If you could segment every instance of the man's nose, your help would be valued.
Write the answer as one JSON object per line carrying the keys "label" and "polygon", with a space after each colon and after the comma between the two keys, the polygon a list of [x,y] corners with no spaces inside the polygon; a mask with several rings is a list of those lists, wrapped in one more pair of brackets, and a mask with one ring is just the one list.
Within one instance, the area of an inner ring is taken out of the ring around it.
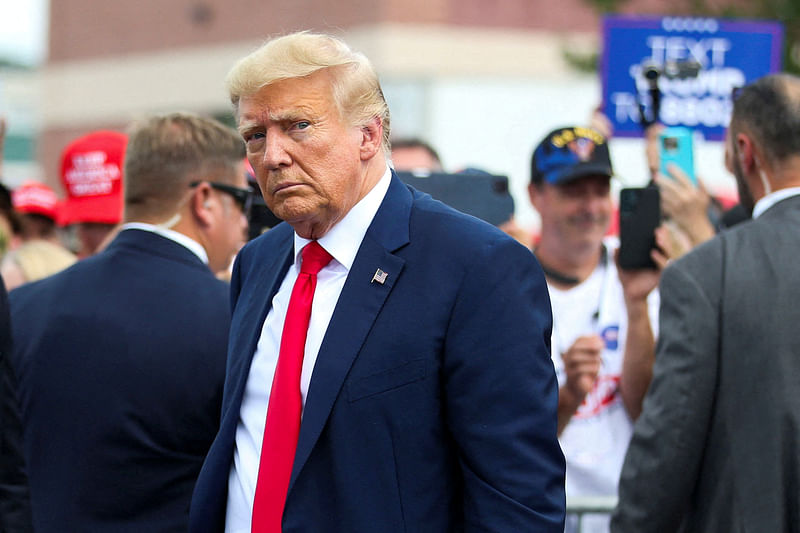
{"label": "man's nose", "polygon": [[265,149],[263,159],[263,164],[267,170],[274,170],[291,164],[291,158],[285,149],[284,144],[284,139],[278,134],[268,135],[265,144]]}
{"label": "man's nose", "polygon": [[605,209],[608,201],[608,196],[599,194],[587,194],[584,198],[584,206],[589,210],[593,212],[601,211]]}

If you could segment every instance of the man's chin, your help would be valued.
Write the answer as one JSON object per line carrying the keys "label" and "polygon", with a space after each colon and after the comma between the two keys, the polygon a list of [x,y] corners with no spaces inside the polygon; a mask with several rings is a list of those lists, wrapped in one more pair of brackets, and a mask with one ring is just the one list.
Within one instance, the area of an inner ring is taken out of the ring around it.
{"label": "man's chin", "polygon": [[574,249],[590,250],[591,249],[599,248],[605,237],[605,231],[601,232],[597,230],[591,231],[576,231],[572,238],[569,241],[573,243]]}
{"label": "man's chin", "polygon": [[275,216],[291,224],[294,221],[300,221],[313,216],[318,212],[318,207],[307,199],[297,196],[291,196],[279,202],[273,202],[273,206],[268,206]]}
{"label": "man's chin", "polygon": [[606,235],[608,228],[608,224],[588,223],[579,223],[573,225],[574,233],[581,238],[585,240],[602,240]]}

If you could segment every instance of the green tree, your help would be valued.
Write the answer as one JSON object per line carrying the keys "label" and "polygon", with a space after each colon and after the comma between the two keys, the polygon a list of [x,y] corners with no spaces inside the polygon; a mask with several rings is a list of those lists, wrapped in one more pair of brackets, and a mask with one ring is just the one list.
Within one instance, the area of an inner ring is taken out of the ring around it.
{"label": "green tree", "polygon": [[[681,0],[668,2],[664,0],[662,9],[653,15],[672,15],[705,16],[717,18],[740,18],[766,20],[775,20],[783,23],[785,32],[784,41],[783,67],[785,71],[800,74],[800,0],[762,0],[758,1],[732,0]],[[621,12],[629,0],[583,0],[588,4],[600,15]],[[566,60],[577,69],[586,70],[597,64],[597,58],[578,56],[565,50],[564,55]]]}
{"label": "green tree", "polygon": [[[800,2],[796,0],[762,0],[758,2],[745,2],[739,1],[717,2],[710,0],[688,0],[690,11],[695,14],[702,16],[776,20],[783,23],[785,32],[784,41],[783,67],[785,71],[800,75]],[[588,0],[593,3],[597,0]]]}

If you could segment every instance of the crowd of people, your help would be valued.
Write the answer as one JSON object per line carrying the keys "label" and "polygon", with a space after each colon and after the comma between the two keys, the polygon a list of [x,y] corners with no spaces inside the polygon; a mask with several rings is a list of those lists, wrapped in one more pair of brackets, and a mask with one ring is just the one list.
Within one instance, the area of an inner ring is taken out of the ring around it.
{"label": "crowd of people", "polygon": [[[458,531],[539,532],[795,531],[800,520],[800,404],[793,399],[799,388],[798,275],[793,260],[800,236],[800,79],[784,74],[765,76],[738,91],[726,140],[726,166],[735,177],[746,222],[735,226],[706,190],[674,165],[662,174],[655,145],[661,125],[645,131],[651,187],[659,190],[663,223],[653,232],[652,269],[620,267],[608,122],[561,126],[533,143],[528,194],[542,222],[534,237],[509,220],[495,226],[457,211],[401,182],[396,170],[444,172],[437,150],[417,138],[391,141],[390,116],[375,70],[367,58],[329,35],[302,32],[275,38],[233,65],[226,82],[239,131],[190,112],[157,115],[132,123],[127,132],[93,131],[64,147],[61,168],[64,201],[43,183],[27,182],[14,190],[0,189],[0,231],[4,248],[0,271],[10,294],[0,290],[0,531],[183,532],[202,533]],[[568,498],[619,495],[614,513],[568,515]],[[254,231],[253,186],[275,226]]]}

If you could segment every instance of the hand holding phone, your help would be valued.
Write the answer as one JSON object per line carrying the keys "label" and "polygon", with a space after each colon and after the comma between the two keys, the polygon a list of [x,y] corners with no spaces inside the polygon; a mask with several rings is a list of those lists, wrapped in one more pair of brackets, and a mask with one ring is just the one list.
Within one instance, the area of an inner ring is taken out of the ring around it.
{"label": "hand holding phone", "polygon": [[694,169],[693,144],[692,131],[684,127],[672,127],[664,129],[659,135],[658,140],[660,167],[660,171],[663,175],[673,178],[668,168],[670,164],[675,164],[686,174],[693,185],[697,186],[697,179]]}

